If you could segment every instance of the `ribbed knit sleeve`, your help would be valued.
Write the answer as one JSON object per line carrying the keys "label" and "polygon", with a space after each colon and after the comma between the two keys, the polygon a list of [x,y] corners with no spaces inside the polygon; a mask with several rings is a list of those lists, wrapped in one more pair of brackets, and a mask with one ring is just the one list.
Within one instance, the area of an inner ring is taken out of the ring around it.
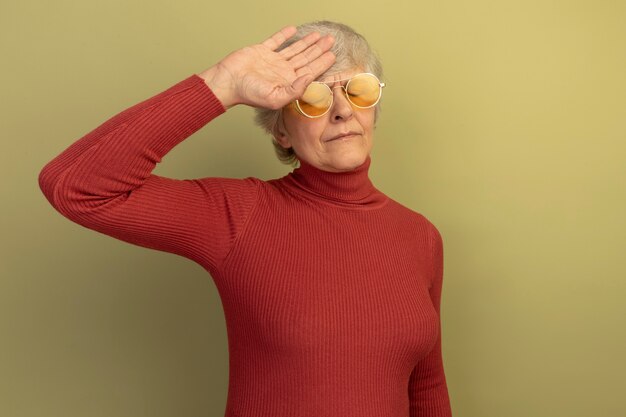
{"label": "ribbed knit sleeve", "polygon": [[117,114],[72,144],[43,168],[39,175],[40,188],[53,207],[70,220],[89,228],[133,244],[174,253],[194,260],[210,270],[218,268],[233,244],[257,198],[258,179],[209,178],[182,180],[163,177],[150,173],[171,149],[226,110],[200,77],[194,74],[164,91]]}
{"label": "ribbed knit sleeve", "polygon": [[452,415],[446,380],[443,365],[441,346],[441,331],[440,306],[443,277],[443,242],[440,233],[431,223],[430,243],[432,256],[433,278],[429,292],[434,307],[439,317],[438,330],[438,336],[435,344],[431,351],[416,365],[410,377],[409,382],[410,417],[448,417]]}

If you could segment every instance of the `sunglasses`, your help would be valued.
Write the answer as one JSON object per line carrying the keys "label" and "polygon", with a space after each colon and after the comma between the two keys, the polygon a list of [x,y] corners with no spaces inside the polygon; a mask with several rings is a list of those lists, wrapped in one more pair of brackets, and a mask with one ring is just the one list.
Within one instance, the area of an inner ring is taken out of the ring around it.
{"label": "sunglasses", "polygon": [[[333,88],[342,88],[348,101],[355,107],[364,109],[374,107],[379,101],[382,94],[382,88],[386,86],[374,74],[368,73],[359,73],[350,78],[326,82],[314,81],[308,85],[301,98],[295,100],[295,106],[299,113],[309,118],[314,118],[321,117],[329,111],[333,103]],[[332,88],[327,84],[332,84],[344,81],[348,82],[344,85],[340,85]]]}

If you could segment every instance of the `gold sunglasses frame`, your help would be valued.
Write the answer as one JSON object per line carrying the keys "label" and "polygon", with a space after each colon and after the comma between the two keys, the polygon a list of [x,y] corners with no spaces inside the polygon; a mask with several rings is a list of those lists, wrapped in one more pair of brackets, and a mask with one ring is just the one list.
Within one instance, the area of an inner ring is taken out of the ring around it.
{"label": "gold sunglasses frame", "polygon": [[[366,72],[362,73],[358,73],[351,77],[343,79],[324,82],[318,81],[314,81],[311,83],[324,84],[329,90],[331,99],[330,104],[324,113],[316,116],[312,116],[305,113],[300,107],[299,100],[295,99],[295,107],[300,114],[308,118],[318,118],[323,116],[329,112],[334,103],[334,98],[333,89],[338,88],[342,88],[347,100],[355,107],[363,109],[374,107],[380,100],[382,96],[382,90],[385,86],[385,83],[380,81],[378,77],[372,73]],[[359,106],[351,101],[348,94],[348,86],[353,79],[362,75],[368,75],[374,77],[378,81],[379,93],[376,102],[369,106]],[[334,84],[338,82],[342,82],[347,81],[346,86],[342,85],[331,87],[327,84]]]}

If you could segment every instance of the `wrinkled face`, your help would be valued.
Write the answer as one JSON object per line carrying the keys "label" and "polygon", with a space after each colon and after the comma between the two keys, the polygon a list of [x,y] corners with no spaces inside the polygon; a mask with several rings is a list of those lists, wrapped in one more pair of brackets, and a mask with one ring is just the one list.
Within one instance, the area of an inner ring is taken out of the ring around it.
{"label": "wrinkled face", "polygon": [[[294,106],[289,105],[282,109],[282,123],[279,122],[280,132],[276,139],[280,145],[286,148],[292,147],[297,157],[322,170],[336,172],[352,170],[363,164],[370,153],[373,145],[373,138],[375,107],[364,109],[356,108],[348,101],[342,88],[333,88],[347,83],[347,79],[354,75],[363,72],[360,68],[336,74],[320,81],[328,82],[333,92],[333,104],[329,111],[323,116],[316,118],[309,118],[299,113]],[[341,82],[330,83],[335,80],[346,80]]]}

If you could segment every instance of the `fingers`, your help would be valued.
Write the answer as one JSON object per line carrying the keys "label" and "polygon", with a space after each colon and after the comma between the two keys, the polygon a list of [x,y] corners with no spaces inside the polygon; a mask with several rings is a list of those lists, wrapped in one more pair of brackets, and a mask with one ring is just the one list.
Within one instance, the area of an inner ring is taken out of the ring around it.
{"label": "fingers", "polygon": [[305,50],[290,59],[289,61],[296,70],[308,64],[316,59],[331,48],[335,40],[329,35],[322,38],[314,44],[310,46]]}
{"label": "fingers", "polygon": [[285,59],[290,59],[300,53],[319,40],[321,36],[318,32],[312,32],[304,37],[298,41],[279,51],[280,56],[281,54]]}
{"label": "fingers", "polygon": [[296,76],[300,77],[304,75],[312,75],[311,81],[317,78],[332,66],[336,58],[334,54],[330,51],[326,51],[317,58],[306,65],[296,70]]}
{"label": "fingers", "polygon": [[272,51],[276,49],[286,40],[291,37],[297,32],[297,28],[294,26],[287,26],[282,29],[274,34],[269,38],[262,43],[262,45],[272,50]]}

